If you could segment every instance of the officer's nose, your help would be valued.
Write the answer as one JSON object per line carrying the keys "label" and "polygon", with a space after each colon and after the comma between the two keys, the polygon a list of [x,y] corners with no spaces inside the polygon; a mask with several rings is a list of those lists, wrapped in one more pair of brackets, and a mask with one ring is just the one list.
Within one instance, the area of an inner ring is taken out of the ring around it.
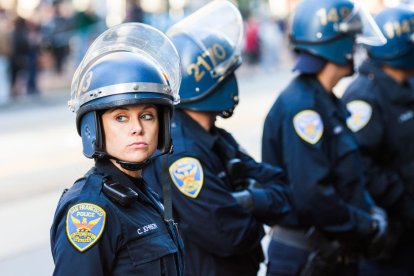
{"label": "officer's nose", "polygon": [[144,131],[144,129],[142,123],[139,119],[140,118],[135,118],[137,119],[131,120],[131,134],[134,135],[142,135]]}

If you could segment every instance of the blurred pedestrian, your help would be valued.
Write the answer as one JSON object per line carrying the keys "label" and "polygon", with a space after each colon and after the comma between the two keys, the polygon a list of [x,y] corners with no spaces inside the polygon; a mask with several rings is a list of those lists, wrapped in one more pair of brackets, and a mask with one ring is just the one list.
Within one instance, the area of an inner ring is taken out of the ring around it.
{"label": "blurred pedestrian", "polygon": [[10,82],[9,66],[10,62],[11,44],[11,31],[10,33],[11,26],[10,21],[6,13],[3,9],[0,9],[0,105],[7,104],[10,100],[11,95]]}
{"label": "blurred pedestrian", "polygon": [[137,0],[128,2],[127,16],[126,17],[125,22],[144,22],[144,16],[145,14],[141,6],[141,5],[140,1],[135,1]]}
{"label": "blurred pedestrian", "polygon": [[[119,24],[100,35],[91,46],[75,74],[72,82],[70,107],[76,114],[76,125],[82,140],[84,156],[95,159],[95,166],[81,178],[69,189],[64,191],[59,201],[51,230],[51,246],[55,266],[54,275],[183,275],[182,252],[181,242],[174,222],[164,218],[164,209],[155,193],[148,187],[147,183],[142,177],[142,169],[152,161],[154,152],[158,149],[160,155],[171,151],[170,122],[173,104],[178,101],[178,92],[180,84],[180,61],[174,46],[163,33],[147,25],[135,23]],[[140,40],[130,38],[140,37]]]}
{"label": "blurred pedestrian", "polygon": [[14,23],[14,28],[12,34],[12,50],[10,58],[11,69],[11,78],[12,94],[14,97],[22,95],[25,93],[25,89],[27,78],[27,71],[29,59],[30,51],[30,47],[29,34],[27,22],[24,18],[17,17]]}
{"label": "blurred pedestrian", "polygon": [[79,11],[75,13],[72,19],[74,30],[74,46],[73,50],[75,62],[76,65],[79,64],[88,47],[89,46],[93,36],[95,35],[98,29],[98,25],[100,20],[91,8],[86,9],[88,10],[83,11]]}
{"label": "blurred pedestrian", "polygon": [[72,27],[69,19],[63,16],[61,12],[62,6],[61,8],[62,2],[55,2],[53,5],[53,16],[51,20],[48,24],[48,36],[50,45],[54,59],[54,69],[57,74],[62,74],[64,65],[67,57],[69,53],[69,41],[70,37],[73,33]]}
{"label": "blurred pedestrian", "polygon": [[414,90],[408,79],[414,76],[414,11],[404,4],[393,8],[386,8],[375,17],[376,22],[380,27],[387,39],[386,45],[368,47],[368,59],[360,66],[358,75],[345,92],[343,99],[353,116],[348,119],[348,127],[354,131],[363,154],[366,168],[367,187],[373,196],[376,202],[388,212],[393,232],[390,237],[389,246],[379,260],[372,260],[362,263],[360,275],[414,275],[414,265],[412,261],[412,254],[414,250],[414,238],[412,234],[414,227]]}
{"label": "blurred pedestrian", "polygon": [[261,48],[259,32],[259,24],[257,20],[254,16],[250,16],[247,21],[246,24],[246,29],[245,44],[244,51],[247,63],[250,64],[255,64],[259,62],[260,58],[260,52]]}
{"label": "blurred pedestrian", "polygon": [[26,76],[26,91],[28,95],[36,95],[40,93],[38,86],[39,59],[40,47],[42,39],[42,35],[41,34],[39,25],[34,22],[28,20],[27,24],[28,38],[29,45],[27,61]]}
{"label": "blurred pedestrian", "polygon": [[267,115],[263,130],[262,155],[263,161],[283,168],[287,174],[287,180],[292,190],[294,212],[291,218],[272,229],[272,237],[268,251],[268,275],[356,275],[359,254],[369,248],[375,248],[381,244],[386,233],[387,221],[384,211],[376,206],[365,188],[361,158],[355,138],[346,125],[347,109],[332,92],[333,87],[344,77],[353,74],[353,51],[356,41],[366,41],[367,35],[374,42],[381,43],[383,38],[377,26],[368,24],[372,20],[357,1],[345,0],[304,0],[299,4],[294,12],[290,33],[291,43],[299,55],[294,70],[300,72],[282,92]]}
{"label": "blurred pedestrian", "polygon": [[260,63],[262,68],[267,72],[274,71],[278,65],[280,61],[280,57],[279,56],[283,51],[284,46],[283,41],[283,35],[278,25],[274,19],[268,16],[261,21],[259,29],[259,37],[261,50],[260,51]]}

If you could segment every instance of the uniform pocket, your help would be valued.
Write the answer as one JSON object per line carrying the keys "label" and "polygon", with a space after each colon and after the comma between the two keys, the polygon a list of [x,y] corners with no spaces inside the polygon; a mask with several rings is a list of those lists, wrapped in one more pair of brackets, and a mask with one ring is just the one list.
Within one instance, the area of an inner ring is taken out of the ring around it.
{"label": "uniform pocket", "polygon": [[344,131],[345,132],[340,133],[336,138],[337,142],[336,145],[337,158],[340,159],[345,156],[351,152],[355,151],[359,148],[358,147],[356,140],[351,135]]}
{"label": "uniform pocket", "polygon": [[310,252],[308,251],[286,245],[276,241],[272,240],[269,245],[268,251],[268,255],[267,276],[282,276],[299,275],[300,271],[303,269],[306,264],[308,256]]}
{"label": "uniform pocket", "polygon": [[159,264],[161,258],[167,255],[177,253],[177,249],[175,245],[170,237],[167,233],[160,233],[160,234],[148,236],[142,239],[138,239],[130,242],[127,245],[128,251],[131,258],[135,267],[138,267],[146,264],[147,265],[151,266],[151,263]]}

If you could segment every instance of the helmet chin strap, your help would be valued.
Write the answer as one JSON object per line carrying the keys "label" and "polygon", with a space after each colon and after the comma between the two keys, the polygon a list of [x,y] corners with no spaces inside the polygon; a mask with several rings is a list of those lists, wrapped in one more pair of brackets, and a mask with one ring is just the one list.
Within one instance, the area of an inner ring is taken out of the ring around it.
{"label": "helmet chin strap", "polygon": [[160,153],[147,159],[142,162],[134,162],[124,161],[117,158],[106,153],[103,157],[102,155],[101,158],[106,158],[115,160],[121,167],[127,170],[132,171],[136,171],[141,170],[150,164],[154,159],[166,154],[172,153],[173,149],[172,145],[170,149],[170,150]]}
{"label": "helmet chin strap", "polygon": [[151,158],[141,162],[129,162],[116,159],[115,160],[121,167],[127,170],[132,171],[136,171],[141,170],[145,167],[151,162]]}

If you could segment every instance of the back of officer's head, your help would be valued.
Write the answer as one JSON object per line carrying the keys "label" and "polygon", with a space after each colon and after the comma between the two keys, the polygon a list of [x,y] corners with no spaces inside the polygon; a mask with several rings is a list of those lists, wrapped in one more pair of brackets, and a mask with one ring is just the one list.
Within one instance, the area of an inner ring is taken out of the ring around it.
{"label": "back of officer's head", "polygon": [[229,118],[238,102],[238,86],[234,72],[241,63],[241,47],[243,31],[243,25],[241,15],[237,8],[231,3],[227,1],[213,1],[171,27],[167,32],[180,55],[182,64],[182,80],[180,88],[180,102],[177,108],[199,111],[215,112],[225,118]]}
{"label": "back of officer's head", "polygon": [[385,36],[387,40],[385,44],[381,46],[372,47],[368,47],[368,54],[372,61],[378,64],[390,66],[401,69],[414,69],[414,10],[409,8],[406,4],[391,8],[386,8],[375,16],[375,20],[378,25]]}
{"label": "back of officer's head", "polygon": [[383,36],[369,14],[358,0],[303,0],[295,9],[290,26],[290,40],[293,47],[299,54],[298,64],[296,65],[296,69],[303,72],[315,73],[323,68],[324,63],[331,62],[340,65],[348,64],[353,62],[354,47],[356,43],[367,44],[379,44],[383,43]]}

